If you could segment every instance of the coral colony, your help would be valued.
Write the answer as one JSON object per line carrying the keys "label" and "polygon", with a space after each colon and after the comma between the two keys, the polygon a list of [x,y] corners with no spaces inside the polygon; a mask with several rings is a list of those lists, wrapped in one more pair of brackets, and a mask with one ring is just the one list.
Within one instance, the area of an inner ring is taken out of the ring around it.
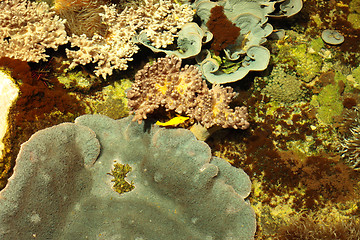
{"label": "coral colony", "polygon": [[[212,157],[210,148],[204,142],[197,140],[189,130],[181,129],[167,129],[152,125],[148,132],[143,132],[144,124],[133,122],[130,116],[117,121],[101,115],[86,115],[79,118],[73,123],[64,123],[38,132],[23,146],[19,154],[13,175],[8,185],[0,194],[0,239],[30,239],[34,236],[40,239],[95,239],[100,235],[102,239],[231,239],[252,239],[256,226],[254,211],[245,199],[250,194],[251,186],[249,178],[244,171],[233,167],[223,159]],[[119,164],[128,164],[133,167],[126,179],[135,186],[131,191],[120,195],[112,189],[112,176],[108,174],[112,171],[114,160]]]}
{"label": "coral colony", "polygon": [[186,239],[212,240],[283,239],[360,239],[359,200],[360,164],[360,103],[359,28],[360,0],[346,2],[307,0],[303,10],[303,0],[181,0],[138,0],[128,1],[106,0],[56,0],[50,1],[0,0],[0,176],[0,240],[57,239],[147,239],[151,240]]}

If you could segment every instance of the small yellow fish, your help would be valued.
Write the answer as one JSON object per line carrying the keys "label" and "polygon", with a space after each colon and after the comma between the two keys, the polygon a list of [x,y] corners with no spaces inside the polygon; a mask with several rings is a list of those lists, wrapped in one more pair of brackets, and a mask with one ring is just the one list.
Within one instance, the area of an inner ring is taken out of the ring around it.
{"label": "small yellow fish", "polygon": [[188,121],[189,117],[180,116],[176,116],[178,117],[175,117],[164,123],[159,121],[156,122],[156,125],[163,126],[175,126],[179,124],[184,123],[187,119]]}

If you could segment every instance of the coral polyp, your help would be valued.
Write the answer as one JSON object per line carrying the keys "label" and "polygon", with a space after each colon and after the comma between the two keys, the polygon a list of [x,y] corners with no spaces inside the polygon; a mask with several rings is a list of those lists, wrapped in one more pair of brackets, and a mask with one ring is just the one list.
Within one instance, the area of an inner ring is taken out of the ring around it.
{"label": "coral polyp", "polygon": [[102,22],[100,14],[104,14],[104,9],[100,7],[102,2],[95,0],[79,1],[57,0],[55,2],[54,9],[61,18],[66,19],[66,23],[65,24],[67,33],[71,36],[73,34],[79,35],[85,34],[86,36],[91,38],[95,33],[104,37],[106,36],[107,30],[107,25]]}

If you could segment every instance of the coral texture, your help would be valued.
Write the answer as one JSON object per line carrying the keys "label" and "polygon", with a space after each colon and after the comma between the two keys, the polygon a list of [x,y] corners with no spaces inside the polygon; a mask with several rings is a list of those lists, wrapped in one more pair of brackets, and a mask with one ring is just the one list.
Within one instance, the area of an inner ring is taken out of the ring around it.
{"label": "coral texture", "polygon": [[101,17],[100,13],[104,13],[104,9],[100,6],[104,4],[104,1],[94,0],[56,0],[53,9],[62,19],[66,19],[65,25],[67,33],[70,36],[74,34],[76,35],[80,35],[84,34],[90,38],[96,33],[101,36],[105,36],[107,32],[107,25],[101,21]]}
{"label": "coral texture", "polygon": [[273,102],[274,101],[285,103],[290,103],[302,100],[304,96],[304,91],[302,88],[302,82],[294,76],[285,72],[285,71],[278,67],[275,67],[272,71],[271,76],[263,78],[258,79],[263,79],[268,82],[261,92],[272,98]]}
{"label": "coral texture", "polygon": [[38,62],[41,60],[46,60],[47,55],[45,54],[46,48],[52,48],[56,49],[60,45],[67,43],[68,39],[65,31],[64,20],[62,20],[53,12],[49,10],[49,6],[45,2],[36,3],[24,0],[5,0],[0,2],[0,57],[8,57],[26,61]]}
{"label": "coral texture", "polygon": [[97,63],[95,74],[104,78],[108,75],[111,75],[114,69],[124,70],[127,69],[127,62],[132,61],[132,57],[139,49],[134,40],[134,39],[140,31],[145,32],[148,37],[152,42],[154,46],[165,47],[173,42],[177,31],[186,23],[191,21],[194,13],[190,6],[186,4],[180,6],[170,1],[161,1],[157,3],[155,0],[145,1],[144,6],[137,8],[127,8],[120,13],[117,12],[114,5],[110,6],[102,5],[104,12],[101,16],[101,21],[107,25],[107,33],[105,37],[95,33],[90,39],[85,35],[73,35],[70,41],[73,47],[79,47],[79,50],[67,50],[67,56],[73,59],[70,68],[74,67],[79,64],[84,65],[90,63]]}
{"label": "coral texture", "polygon": [[[0,239],[117,239],[121,240],[136,239],[253,239],[256,226],[254,211],[245,199],[250,194],[251,182],[245,172],[232,166],[223,159],[212,157],[210,148],[206,143],[197,140],[188,129],[168,129],[131,122],[131,116],[117,121],[101,115],[87,115],[79,118],[73,123],[66,123],[42,130],[32,136],[22,147],[16,162],[14,173],[5,189],[0,192]],[[114,161],[123,164],[129,164],[133,170],[127,174],[126,180],[132,182],[135,188],[120,195],[112,189],[112,178],[109,174],[114,168]]]}
{"label": "coral texture", "polygon": [[147,118],[147,114],[151,113],[160,106],[165,107],[167,111],[173,110],[177,113],[184,114],[201,123],[204,127],[209,128],[215,125],[225,128],[231,127],[245,129],[250,125],[247,121],[247,107],[237,107],[233,110],[228,106],[235,95],[231,87],[222,87],[218,85],[214,85],[212,89],[208,88],[205,81],[201,78],[201,74],[197,67],[187,65],[181,69],[181,60],[172,55],[171,57],[159,58],[153,65],[148,64],[135,75],[135,82],[128,94],[129,101],[128,104],[132,111],[135,115],[133,121],[140,121]]}
{"label": "coral texture", "polygon": [[[243,79],[250,71],[262,71],[266,69],[270,60],[270,51],[261,45],[266,42],[266,37],[273,33],[273,28],[271,24],[267,22],[269,16],[290,16],[298,12],[302,7],[302,0],[290,0],[286,1],[278,0],[273,1],[267,0],[262,1],[254,0],[222,0],[218,1],[202,0],[195,0],[193,6],[196,10],[197,15],[201,21],[201,29],[208,30],[213,34],[213,42],[211,46],[217,56],[220,51],[225,55],[221,62],[216,61],[210,53],[200,63],[200,67],[204,77],[211,83],[222,84],[233,82]],[[225,65],[230,63],[238,66],[235,71],[229,72],[224,71]]]}
{"label": "coral texture", "polygon": [[344,120],[342,128],[345,128],[345,133],[340,144],[340,149],[341,156],[346,163],[350,166],[356,170],[360,170],[360,111],[358,107],[354,107],[351,109],[346,111],[344,115]]}

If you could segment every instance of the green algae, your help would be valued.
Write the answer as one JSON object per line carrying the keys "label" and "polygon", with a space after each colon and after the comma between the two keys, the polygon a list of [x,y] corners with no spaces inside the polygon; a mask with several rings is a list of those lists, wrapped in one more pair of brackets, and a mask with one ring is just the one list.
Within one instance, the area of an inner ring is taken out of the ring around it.
{"label": "green algae", "polygon": [[340,98],[341,96],[339,92],[339,86],[337,85],[330,84],[326,86],[325,86],[318,95],[314,95],[311,100],[310,104],[316,108],[317,108],[317,117],[319,121],[325,124],[332,124],[333,122],[333,118],[340,115],[341,114],[343,109],[343,105],[341,100]]}
{"label": "green algae", "polygon": [[129,79],[122,79],[112,83],[112,84],[105,87],[93,97],[87,99],[88,104],[89,108],[88,109],[88,113],[93,113],[102,114],[115,119],[118,119],[129,115],[128,101],[126,95],[126,90],[131,87],[132,83]]}
{"label": "green algae", "polygon": [[305,39],[303,35],[296,33],[292,31],[288,31],[289,36],[287,41],[280,41],[275,45],[278,49],[278,53],[273,55],[273,59],[275,64],[279,64],[283,65],[289,69],[295,70],[294,72],[302,81],[306,82],[310,82],[320,73],[323,63],[323,59],[319,52],[322,48],[324,46],[322,40],[318,38],[311,41]]}
{"label": "green algae", "polygon": [[65,73],[64,73],[57,77],[58,81],[62,84],[63,84],[65,88],[70,89],[70,88],[85,91],[91,90],[89,89],[96,84],[100,83],[100,79],[93,76],[87,75],[86,75],[81,71],[69,71]]}
{"label": "green algae", "polygon": [[324,43],[322,39],[319,37],[320,38],[316,38],[311,41],[310,46],[316,53],[319,53],[322,48],[324,47]]}
{"label": "green algae", "polygon": [[352,0],[349,5],[349,8],[350,12],[348,15],[347,19],[352,25],[355,29],[360,29],[360,0]]}
{"label": "green algae", "polygon": [[110,181],[114,182],[113,189],[120,194],[133,190],[135,187],[132,180],[130,183],[125,180],[125,179],[127,175],[132,169],[130,165],[126,164],[123,164],[118,163],[114,164],[114,169],[109,173],[108,174],[114,177],[114,179]]}

